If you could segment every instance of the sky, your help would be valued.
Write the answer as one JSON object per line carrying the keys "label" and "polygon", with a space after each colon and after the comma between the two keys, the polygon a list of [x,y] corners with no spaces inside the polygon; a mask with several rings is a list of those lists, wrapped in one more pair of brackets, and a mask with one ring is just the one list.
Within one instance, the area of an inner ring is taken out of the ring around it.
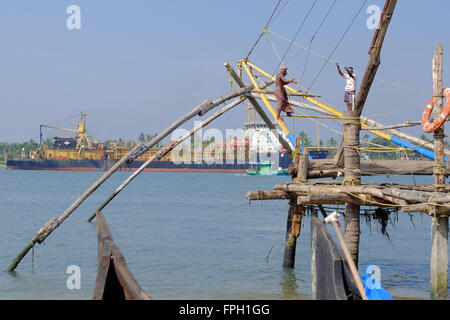
{"label": "sky", "polygon": [[[39,125],[46,124],[75,129],[82,112],[87,112],[87,129],[93,140],[119,139],[136,140],[140,133],[150,134],[159,132],[206,99],[215,99],[232,89],[224,66],[225,61],[235,66],[238,60],[245,58],[273,12],[278,0],[193,0],[189,1],[117,0],[2,0],[0,4],[0,66],[0,142],[22,142],[30,139],[39,140]],[[276,53],[285,57],[290,74],[326,102],[342,111],[346,108],[343,101],[345,82],[338,74],[334,62],[327,63],[321,58],[281,38],[291,39],[326,57],[336,48],[330,59],[355,68],[360,81],[369,58],[368,51],[375,30],[368,28],[367,22],[371,17],[368,7],[374,5],[383,8],[385,0],[337,0],[328,16],[324,19],[335,0],[282,0],[269,28],[273,46],[267,36],[263,36],[249,57],[250,61],[272,74],[280,63]],[[444,55],[443,84],[448,86],[450,47],[449,26],[450,2],[445,0],[399,0],[383,46],[380,68],[368,98],[362,114],[386,125],[420,119],[424,107],[432,95],[432,60],[438,43],[443,45]],[[242,128],[247,120],[246,104],[242,104],[209,126],[220,130]],[[309,119],[289,119],[286,123],[294,135],[303,130],[316,140],[317,124]],[[326,127],[320,127],[321,139],[340,137],[332,130],[343,131],[338,120],[320,120]],[[65,10],[72,5],[80,7],[80,29],[68,29],[67,21],[72,15]],[[422,134],[420,127],[403,130],[417,136]],[[183,126],[188,130],[194,125],[192,121]],[[295,112],[318,115],[295,108]],[[351,23],[348,33],[344,33]]]}

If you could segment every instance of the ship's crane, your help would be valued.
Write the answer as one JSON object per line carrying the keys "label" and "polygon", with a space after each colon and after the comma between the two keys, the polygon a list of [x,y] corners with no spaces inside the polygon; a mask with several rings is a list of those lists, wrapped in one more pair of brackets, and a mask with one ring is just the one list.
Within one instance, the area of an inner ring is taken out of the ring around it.
{"label": "ship's crane", "polygon": [[77,123],[77,129],[70,129],[53,126],[47,125],[40,125],[40,140],[42,144],[42,128],[49,128],[66,131],[72,132],[76,133],[75,137],[77,141],[76,149],[78,149],[83,145],[87,146],[87,149],[92,149],[92,145],[89,139],[89,135],[86,131],[85,120],[87,112],[82,112],[81,119],[81,121]]}

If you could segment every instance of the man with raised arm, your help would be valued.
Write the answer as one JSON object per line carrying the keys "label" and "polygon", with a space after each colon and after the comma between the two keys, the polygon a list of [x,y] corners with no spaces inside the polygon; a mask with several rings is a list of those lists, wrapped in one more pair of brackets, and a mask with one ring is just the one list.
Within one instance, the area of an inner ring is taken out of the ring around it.
{"label": "man with raised arm", "polygon": [[339,73],[342,77],[346,79],[346,84],[344,97],[344,101],[347,105],[348,111],[352,111],[354,108],[355,101],[356,87],[356,78],[354,74],[354,71],[352,67],[344,67],[344,69],[348,72],[345,74],[342,72],[338,63],[336,63],[337,68]]}

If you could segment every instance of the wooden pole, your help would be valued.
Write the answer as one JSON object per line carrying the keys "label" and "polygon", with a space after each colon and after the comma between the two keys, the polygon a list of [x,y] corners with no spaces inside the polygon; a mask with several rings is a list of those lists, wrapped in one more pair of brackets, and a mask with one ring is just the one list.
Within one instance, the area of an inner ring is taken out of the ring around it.
{"label": "wooden pole", "polygon": [[357,115],[360,116],[362,112],[364,105],[369,93],[372,84],[375,78],[378,68],[380,64],[380,57],[381,51],[385,36],[387,32],[394,11],[396,6],[397,0],[387,0],[385,8],[386,9],[380,22],[380,27],[377,32],[374,39],[369,61],[366,68],[364,76],[361,82],[361,86],[359,90],[358,95],[355,102],[355,110],[358,112]]}
{"label": "wooden pole", "polygon": [[289,210],[287,222],[286,233],[286,238],[283,265],[284,268],[294,268],[295,262],[295,255],[297,239],[299,237],[301,228],[301,223],[303,211],[303,207],[298,205],[294,199],[289,202]]}
{"label": "wooden pole", "polygon": [[320,123],[317,123],[317,147],[321,147],[320,140]]}
{"label": "wooden pole", "polygon": [[343,237],[339,227],[336,221],[338,216],[337,211],[325,218],[325,222],[331,223],[335,231],[342,248],[345,257],[350,268],[351,272],[356,284],[361,297],[364,300],[368,300],[365,294],[365,289],[357,269],[357,265],[354,263],[353,258],[349,250]]}
{"label": "wooden pole", "polygon": [[25,247],[11,263],[7,270],[9,272],[14,271],[20,262],[34,245],[37,243],[41,243],[62,223],[97,189],[116,171],[123,165],[132,161],[154,145],[162,140],[177,128],[187,121],[198,115],[201,116],[215,107],[231,99],[242,95],[248,92],[250,92],[253,87],[251,85],[238,90],[233,90],[213,101],[208,99],[180,118],[145,145],[141,145],[133,149],[125,156],[118,161],[108,170],[77,199],[61,214],[59,218],[54,217],[48,221],[46,225],[42,227]]}
{"label": "wooden pole", "polygon": [[[431,251],[430,271],[431,275],[430,286],[430,297],[434,300],[448,300],[448,217],[439,217],[439,209],[434,206],[432,214],[433,214],[431,229],[431,240],[432,244]],[[435,165],[435,192],[445,192],[446,177],[445,172],[442,168],[445,168],[444,155],[444,125],[434,133]],[[443,52],[442,45],[437,45],[435,56],[433,60],[434,119],[438,119],[441,115],[443,102],[442,87],[442,68]]]}
{"label": "wooden pole", "polygon": [[309,159],[308,161],[309,153],[309,149],[305,147],[305,153],[300,156],[297,174],[296,178],[293,179],[294,182],[298,182],[303,183],[307,182],[308,168]]}
{"label": "wooden pole", "polygon": [[[212,115],[196,127],[192,129],[180,138],[172,143],[171,145],[158,151],[157,153],[146,161],[117,188],[110,196],[107,200],[103,202],[101,206],[88,218],[88,222],[91,222],[95,217],[97,212],[101,211],[111,201],[139,174],[152,162],[157,159],[161,159],[162,158],[177,146],[185,140],[193,135],[201,129],[219,117],[244,101],[245,99],[239,98],[224,107]],[[274,82],[270,80],[262,86],[263,88],[273,83]]]}
{"label": "wooden pole", "polygon": [[[381,21],[380,22],[380,26],[375,35],[372,44],[370,52],[370,56],[361,84],[355,103],[354,110],[356,110],[358,118],[361,115],[367,98],[376,75],[380,62],[381,49],[394,11],[396,6],[397,0],[387,0]],[[338,165],[342,164],[343,153],[341,151],[342,147],[340,146],[335,158],[335,163]]]}
{"label": "wooden pole", "polygon": [[[358,112],[356,111],[350,111],[343,114],[343,122],[344,132],[343,143],[344,163],[345,167],[344,172],[344,185],[361,185],[360,168],[360,157],[359,153],[360,141],[360,126]],[[344,239],[354,262],[356,266],[358,265],[360,230],[360,206],[349,202],[345,206],[345,228]]]}

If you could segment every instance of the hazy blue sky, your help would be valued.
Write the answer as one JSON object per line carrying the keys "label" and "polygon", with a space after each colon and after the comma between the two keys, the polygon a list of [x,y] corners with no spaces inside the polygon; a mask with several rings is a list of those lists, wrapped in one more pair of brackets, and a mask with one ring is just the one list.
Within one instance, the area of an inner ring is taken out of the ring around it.
{"label": "hazy blue sky", "polygon": [[[39,125],[51,123],[76,115],[70,120],[54,124],[73,129],[81,111],[88,112],[87,127],[94,139],[103,140],[110,138],[136,139],[140,132],[149,133],[158,132],[205,99],[221,96],[231,88],[223,65],[225,61],[233,64],[245,57],[270,16],[278,0],[194,0],[188,1],[114,0],[48,0],[37,1],[5,0],[0,2],[1,69],[0,74],[0,141],[10,142],[39,139]],[[414,93],[376,80],[363,113],[369,116],[415,106],[424,106],[432,94],[431,64],[437,43],[444,44],[444,86],[448,85],[450,51],[449,20],[450,2],[445,0],[399,0],[382,52],[382,61],[377,77],[415,89],[422,93]],[[332,58],[345,65],[353,65],[362,75],[369,57],[367,53],[375,30],[367,29],[367,7],[374,4],[383,7],[385,0],[369,0]],[[360,0],[339,0],[310,47],[324,56],[329,55],[364,1]],[[314,0],[290,0],[269,29],[292,40]],[[311,89],[339,109],[344,111],[343,94],[345,82],[337,75],[335,64],[329,63]],[[318,0],[295,42],[307,43],[332,4],[333,0]],[[250,57],[256,64],[272,73],[278,64],[278,59],[267,37],[263,37]],[[212,125],[218,128],[241,128],[247,118],[244,104]],[[290,72],[299,81],[304,68],[306,53],[293,46],[288,53]],[[410,111],[373,118],[383,123],[391,124],[409,120],[419,120],[423,110],[417,108]],[[66,27],[67,7],[73,4],[81,7],[81,30],[70,30]],[[307,88],[325,61],[310,54],[303,82]],[[315,139],[316,124],[310,120],[290,120],[286,123],[293,131],[306,130]],[[272,40],[282,54],[290,43],[272,34]],[[340,131],[340,122],[325,120],[325,124]],[[324,128],[320,131],[325,139],[335,134]],[[407,131],[420,136],[422,130],[415,128]]]}

